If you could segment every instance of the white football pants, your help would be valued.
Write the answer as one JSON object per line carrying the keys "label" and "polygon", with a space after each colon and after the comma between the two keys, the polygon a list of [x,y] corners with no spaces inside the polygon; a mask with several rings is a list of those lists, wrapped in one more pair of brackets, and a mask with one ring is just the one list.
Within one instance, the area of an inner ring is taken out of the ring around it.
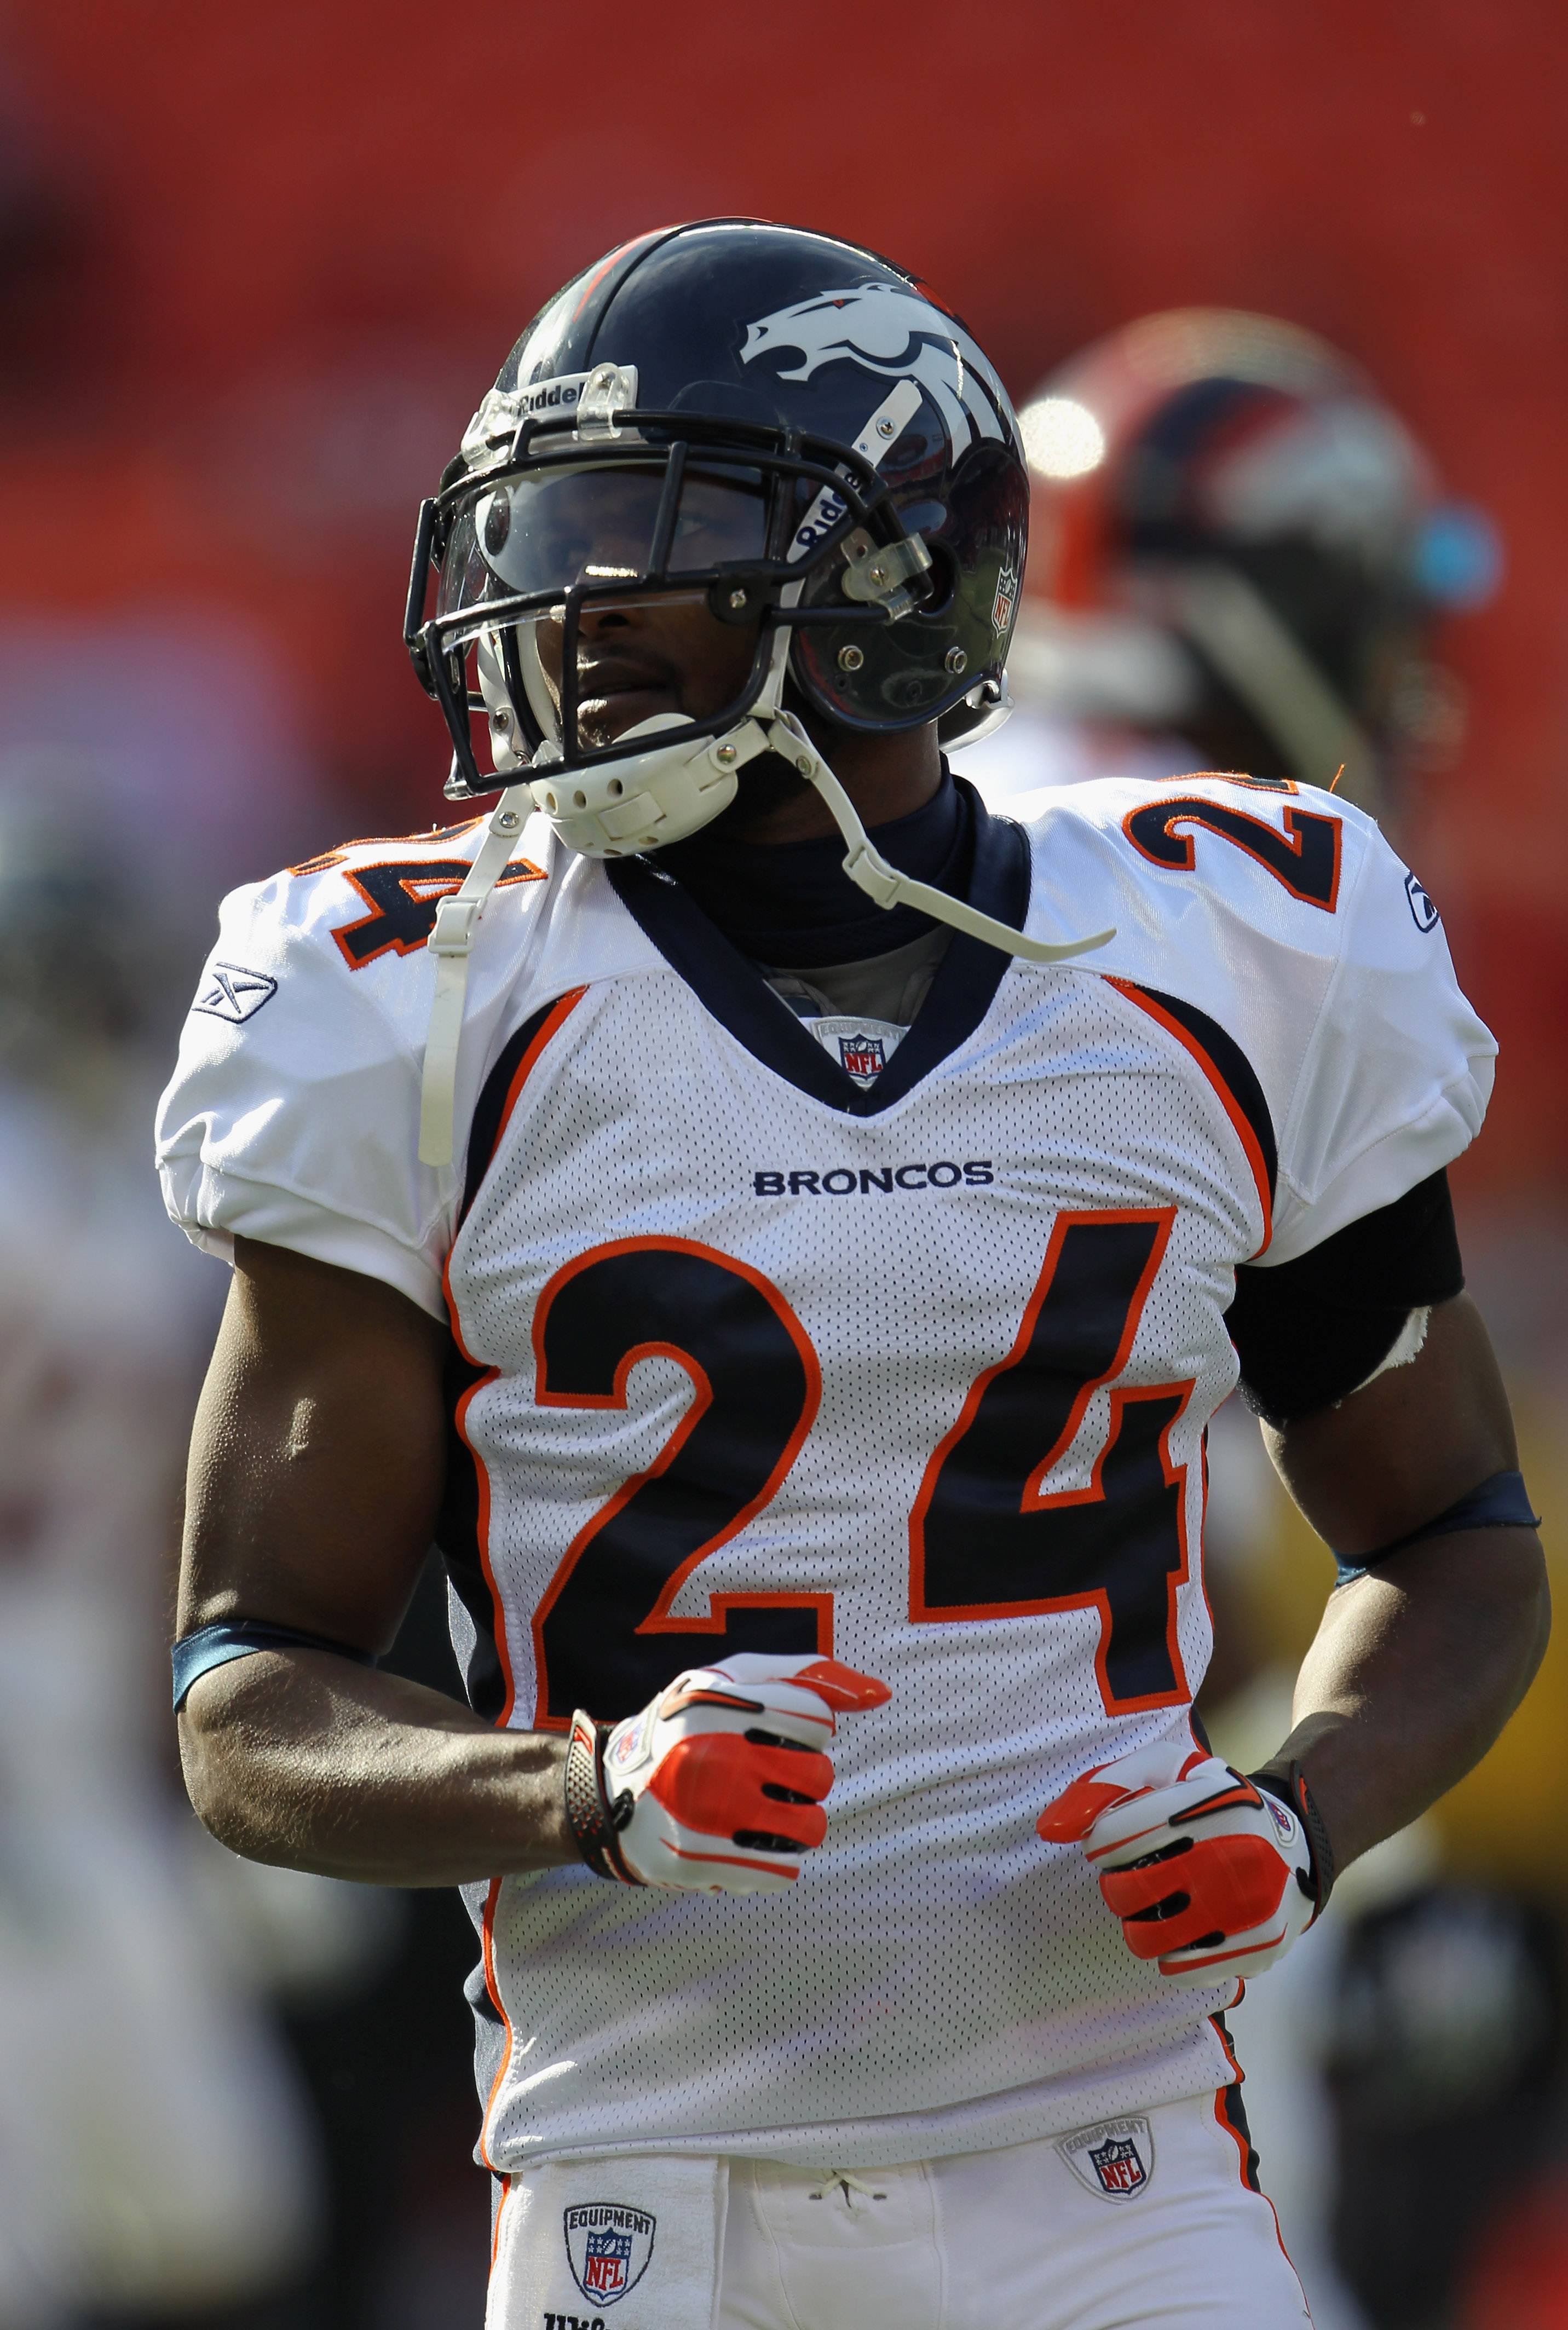
{"label": "white football pants", "polygon": [[[1280,2243],[1272,2205],[1245,2181],[1245,2147],[1227,2122],[1221,2098],[1209,2096],[1169,2105],[1086,2134],[891,2168],[829,2174],[732,2157],[716,2190],[721,2245],[715,2310],[700,2300],[701,2266],[694,2253],[692,2279],[655,2297],[670,2222],[670,2189],[645,2191],[662,2218],[641,2286],[609,2302],[554,2295],[562,2216],[556,2206],[528,2207],[533,2176],[514,2177],[501,2215],[487,2330],[618,2330],[621,2315],[655,2330],[709,2330],[691,2315],[708,2313],[715,2330],[1310,2330],[1304,2293]],[[592,2180],[610,2195],[632,2167],[627,2158],[593,2164]],[[677,2172],[689,2181],[692,2231],[709,2214],[694,2160]]]}

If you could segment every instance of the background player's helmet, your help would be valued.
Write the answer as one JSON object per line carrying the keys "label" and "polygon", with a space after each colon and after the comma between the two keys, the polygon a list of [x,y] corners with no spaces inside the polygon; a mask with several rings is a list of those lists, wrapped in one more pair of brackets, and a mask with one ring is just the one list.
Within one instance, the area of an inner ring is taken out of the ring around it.
{"label": "background player's helmet", "polygon": [[1015,677],[1021,688],[1067,715],[1178,731],[1218,766],[1327,784],[1344,762],[1346,791],[1373,806],[1382,772],[1412,744],[1438,744],[1455,718],[1452,688],[1423,657],[1425,630],[1440,609],[1484,600],[1497,577],[1496,541],[1480,513],[1440,502],[1431,464],[1405,427],[1353,365],[1308,332],[1278,320],[1232,311],[1190,309],[1148,317],[1093,345],[1045,383],[1023,411],[1023,428],[1035,484],[1035,535]]}
{"label": "background player's helmet", "polygon": [[[803,707],[850,731],[895,732],[937,721],[945,742],[978,734],[1006,706],[1003,677],[1025,558],[1028,482],[1018,425],[999,377],[962,324],[913,278],[861,248],[804,232],[734,219],[675,228],[629,242],[579,276],[543,309],[513,349],[420,520],[406,631],[417,673],[445,712],[455,753],[449,794],[484,792],[525,777],[571,846],[602,856],[656,848],[711,819],[734,796],[736,778],[718,765],[724,740],[751,716]],[[609,744],[584,737],[576,701],[577,636],[583,614],[673,601],[755,639],[749,669],[731,701],[700,721],[660,714]],[[699,751],[701,784],[647,792],[674,754]],[[488,771],[473,750],[471,715],[488,725]],[[556,645],[555,677],[540,655],[540,629]],[[423,620],[430,565],[437,569],[434,614]],[[640,797],[662,807],[652,824],[633,806]]]}

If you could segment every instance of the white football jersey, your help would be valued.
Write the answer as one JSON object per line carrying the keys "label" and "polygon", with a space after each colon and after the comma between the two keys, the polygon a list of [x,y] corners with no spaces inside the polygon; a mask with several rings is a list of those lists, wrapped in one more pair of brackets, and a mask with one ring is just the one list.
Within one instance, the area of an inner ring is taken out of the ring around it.
{"label": "white football jersey", "polygon": [[1364,815],[1319,792],[1209,777],[1092,784],[979,816],[971,901],[1052,942],[1117,925],[1101,953],[1040,967],[955,937],[913,1028],[869,1079],[832,1057],[653,861],[585,862],[530,824],[476,944],[457,1091],[467,1163],[423,1168],[416,1153],[433,899],[467,870],[480,828],[350,846],[228,899],[159,1125],[168,1207],[195,1239],[221,1251],[236,1231],[378,1276],[451,1324],[457,1351],[444,1549],[473,1705],[499,1723],[565,1729],[575,1708],[619,1718],[682,1669],[737,1650],[831,1651],[891,1685],[889,1705],[841,1724],[828,1836],[786,1897],[623,1890],[572,1868],[478,1888],[482,2156],[503,2172],[551,2154],[686,2149],[773,2155],[810,2166],[883,2164],[1010,2145],[1222,2086],[1231,2074],[1210,2018],[1234,1992],[1174,1993],[1128,1952],[1080,1852],[1039,1840],[1037,1812],[1084,1768],[1185,1729],[1212,1642],[1202,1578],[1204,1426],[1238,1373],[1224,1321],[1238,1264],[1290,1259],[1447,1164],[1479,1127],[1496,1047],[1459,990],[1431,905]]}

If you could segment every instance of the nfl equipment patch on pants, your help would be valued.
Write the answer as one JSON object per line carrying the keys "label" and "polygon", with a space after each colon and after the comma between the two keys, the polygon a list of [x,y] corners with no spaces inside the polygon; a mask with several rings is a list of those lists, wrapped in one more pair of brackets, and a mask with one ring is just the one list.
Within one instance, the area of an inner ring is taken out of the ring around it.
{"label": "nfl equipment patch on pants", "polygon": [[765,2162],[640,2155],[550,2164],[512,2180],[500,2212],[486,2330],[1304,2330],[1310,2321],[1300,2285],[1279,2242],[1272,2205],[1247,2181],[1247,2146],[1231,2123],[1224,2093],[1162,2107],[1020,2146],[889,2168],[815,2172]]}

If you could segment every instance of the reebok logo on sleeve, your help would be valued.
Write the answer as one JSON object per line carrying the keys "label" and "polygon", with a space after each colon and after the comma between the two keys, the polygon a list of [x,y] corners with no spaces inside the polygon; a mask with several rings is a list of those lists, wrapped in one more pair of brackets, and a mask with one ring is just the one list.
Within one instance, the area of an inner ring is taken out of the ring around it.
{"label": "reebok logo on sleeve", "polygon": [[1404,887],[1412,917],[1418,929],[1423,933],[1430,932],[1440,921],[1439,910],[1417,876],[1412,872],[1405,875]]}
{"label": "reebok logo on sleeve", "polygon": [[277,980],[233,963],[214,962],[203,980],[192,1010],[239,1025],[252,1017],[277,991]]}

